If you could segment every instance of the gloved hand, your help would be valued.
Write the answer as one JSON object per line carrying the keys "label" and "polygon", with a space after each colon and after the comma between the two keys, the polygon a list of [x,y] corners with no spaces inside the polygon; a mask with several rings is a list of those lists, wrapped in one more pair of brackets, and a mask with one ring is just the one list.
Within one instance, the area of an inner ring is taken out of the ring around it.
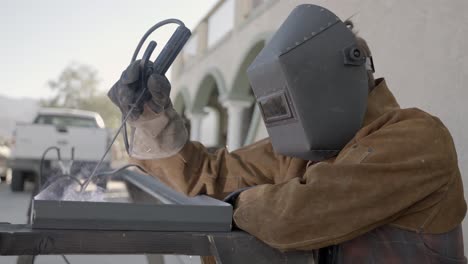
{"label": "gloved hand", "polygon": [[242,192],[255,187],[257,186],[250,186],[248,187],[241,188],[232,192],[226,196],[223,200],[225,202],[231,204],[234,209],[236,207],[236,203],[239,196]]}
{"label": "gloved hand", "polygon": [[[147,73],[144,77],[140,67],[140,60],[137,60],[128,66],[119,79],[110,90],[108,93],[109,98],[119,107],[125,117],[133,104],[135,104],[137,99],[141,94],[143,90],[143,76],[147,81],[147,90],[140,101],[138,105],[135,106],[130,116],[130,120],[136,120],[143,112],[145,104],[155,113],[159,113],[170,106],[170,95],[171,85],[165,76],[154,73],[155,74]],[[152,67],[152,62],[148,62],[148,66]]]}
{"label": "gloved hand", "polygon": [[[166,77],[155,73],[147,72],[146,75],[148,91],[143,96],[139,104],[135,106],[127,122],[131,128],[129,140],[130,145],[129,149],[129,153],[133,158],[142,159],[156,159],[168,157],[173,155],[180,151],[187,141],[188,134],[183,121],[176,111],[174,110],[169,96],[171,88],[170,84]],[[124,116],[129,112],[132,106],[143,91],[143,74],[139,66],[140,61],[135,61],[122,73],[121,77],[108,92],[108,96],[119,108]]]}

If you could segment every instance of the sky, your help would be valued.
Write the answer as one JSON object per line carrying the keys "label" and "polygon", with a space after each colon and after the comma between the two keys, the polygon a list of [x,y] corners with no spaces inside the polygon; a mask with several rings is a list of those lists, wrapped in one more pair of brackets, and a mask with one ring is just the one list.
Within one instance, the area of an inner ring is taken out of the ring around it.
{"label": "sky", "polygon": [[[0,95],[17,98],[26,97],[38,99],[50,97],[52,94],[46,82],[57,78],[64,68],[73,63],[88,65],[97,70],[100,81],[99,87],[100,91],[107,91],[119,77],[128,64],[135,48],[142,35],[155,23],[168,18],[177,18],[183,21],[188,28],[193,29],[216,3],[219,0],[138,0],[134,1],[114,0],[86,0],[74,1],[52,0],[0,0]],[[158,43],[158,48],[162,48],[176,26],[167,26],[150,37]]]}

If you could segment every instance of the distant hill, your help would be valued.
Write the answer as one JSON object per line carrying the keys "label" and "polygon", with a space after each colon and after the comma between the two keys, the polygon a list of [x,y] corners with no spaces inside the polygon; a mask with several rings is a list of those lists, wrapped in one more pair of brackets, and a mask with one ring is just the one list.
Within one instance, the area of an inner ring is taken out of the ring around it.
{"label": "distant hill", "polygon": [[11,98],[4,96],[0,96],[0,138],[10,139],[15,126],[16,122],[31,122],[37,112],[39,105],[39,101],[34,99],[28,98]]}

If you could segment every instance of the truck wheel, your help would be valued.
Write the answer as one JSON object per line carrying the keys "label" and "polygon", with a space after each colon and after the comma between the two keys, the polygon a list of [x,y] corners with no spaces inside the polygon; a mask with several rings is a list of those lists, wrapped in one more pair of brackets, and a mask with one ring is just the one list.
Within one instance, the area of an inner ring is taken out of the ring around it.
{"label": "truck wheel", "polygon": [[24,182],[25,180],[22,172],[20,171],[15,171],[15,169],[12,173],[12,177],[10,186],[12,191],[15,192],[20,192],[24,190]]}

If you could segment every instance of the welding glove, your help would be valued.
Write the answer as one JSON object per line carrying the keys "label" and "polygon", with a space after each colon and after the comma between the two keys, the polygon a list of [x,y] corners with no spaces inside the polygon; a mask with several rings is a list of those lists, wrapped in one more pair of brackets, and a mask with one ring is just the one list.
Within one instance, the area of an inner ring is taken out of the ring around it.
{"label": "welding glove", "polygon": [[179,152],[188,140],[188,134],[182,119],[174,109],[169,96],[170,95],[171,85],[165,76],[155,73],[144,73],[148,75],[143,77],[140,67],[140,61],[135,61],[122,73],[121,77],[108,92],[108,96],[114,104],[118,106],[125,117],[143,90],[142,78],[145,77],[146,83],[148,90],[143,96],[139,104],[135,107],[126,123],[130,126],[129,149],[129,153],[131,157],[138,159],[158,159],[168,157],[174,155]]}

